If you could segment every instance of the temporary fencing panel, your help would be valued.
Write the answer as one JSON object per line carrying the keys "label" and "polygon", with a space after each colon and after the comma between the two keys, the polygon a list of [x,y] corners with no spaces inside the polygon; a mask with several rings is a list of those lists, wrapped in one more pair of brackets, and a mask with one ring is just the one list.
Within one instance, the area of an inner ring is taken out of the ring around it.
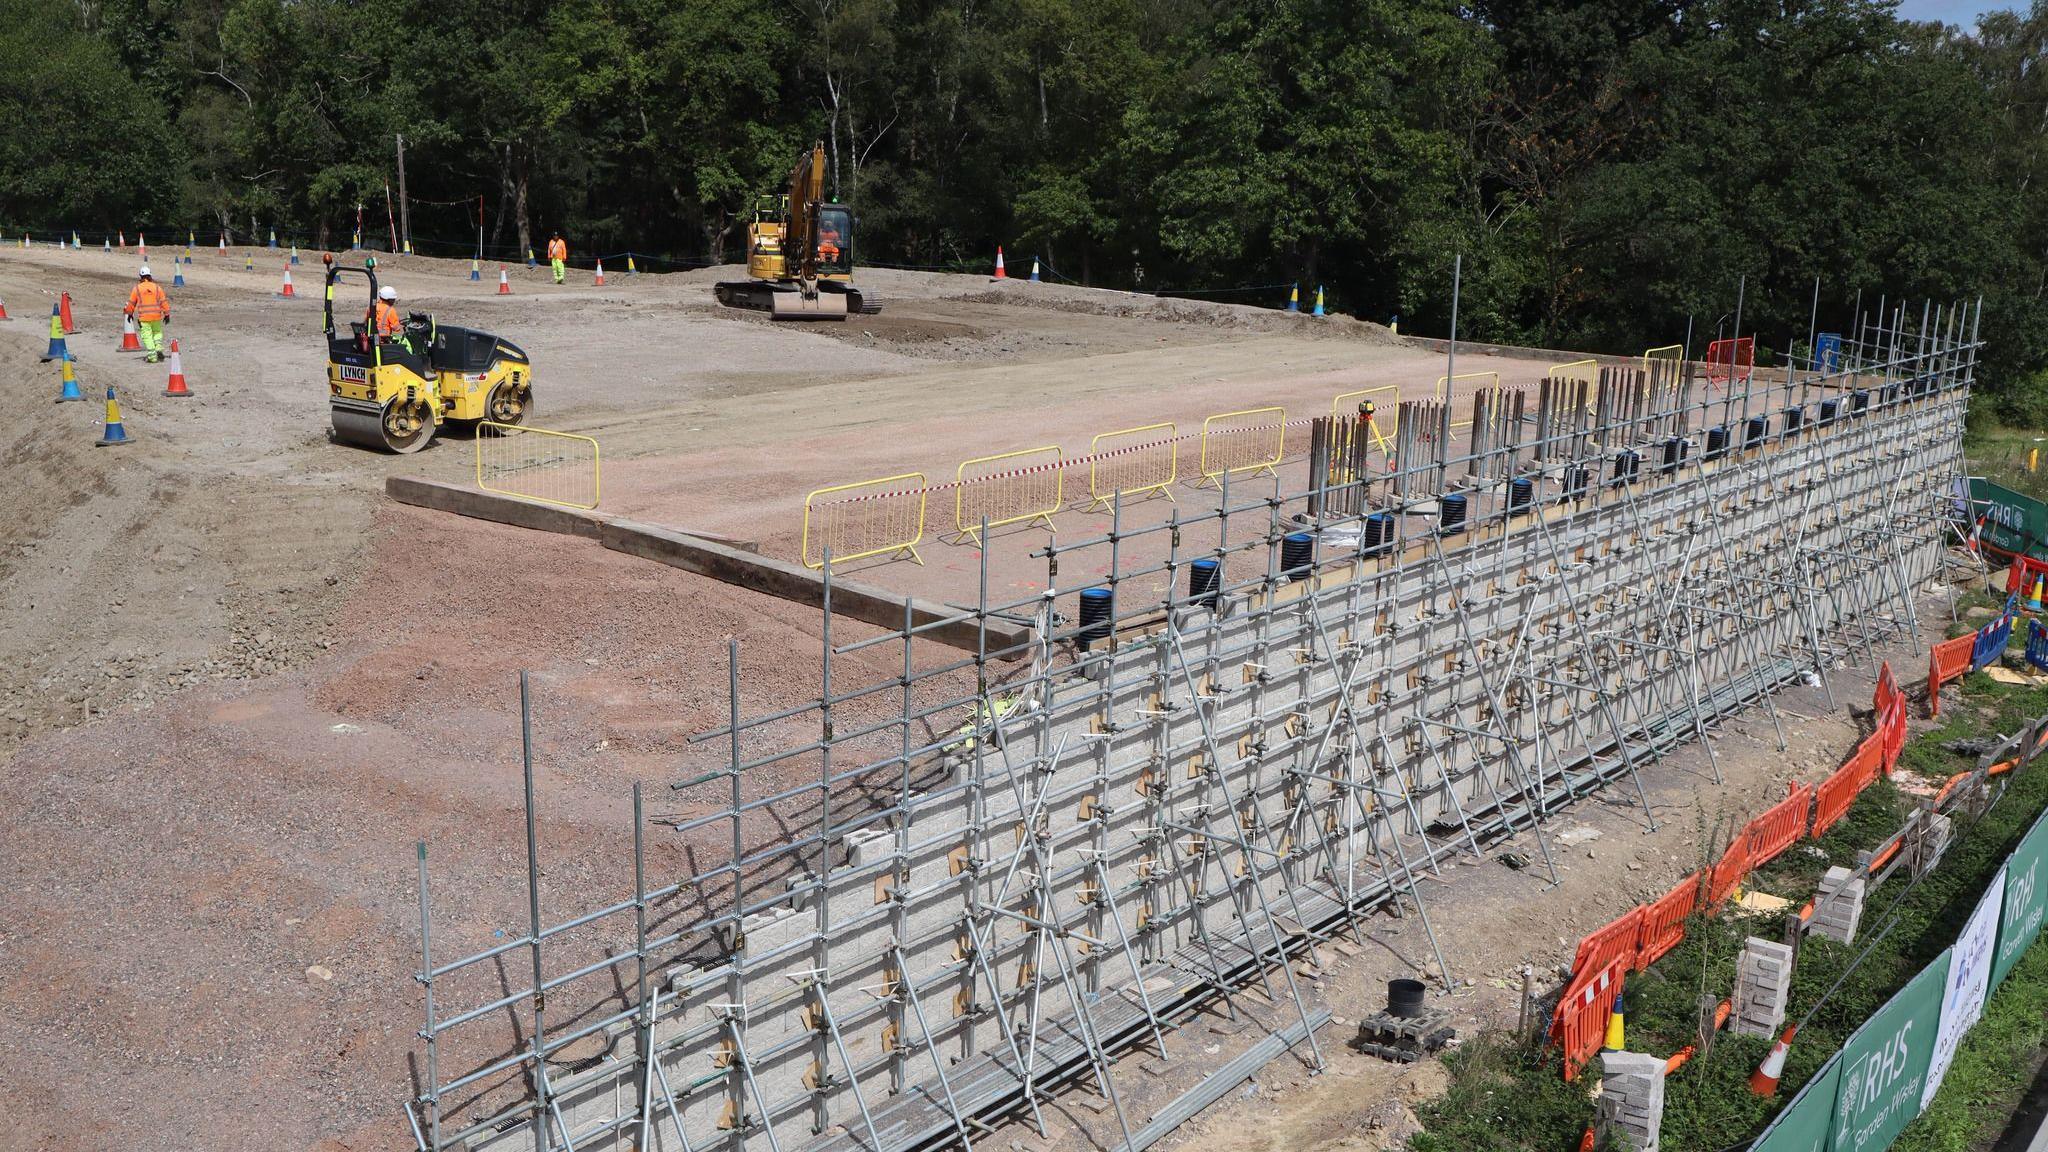
{"label": "temporary fencing panel", "polygon": [[1817,335],[1812,352],[1813,368],[1824,374],[1838,372],[1842,369],[1842,339],[1840,333],[1824,332]]}
{"label": "temporary fencing panel", "polygon": [[1738,834],[1719,860],[1709,872],[1706,888],[1706,899],[1709,906],[1718,905],[1727,899],[1740,885],[1750,872],[1750,863],[1747,853],[1748,844],[1745,829],[1743,834]]}
{"label": "temporary fencing panel", "polygon": [[2030,618],[2028,622],[2028,629],[2025,653],[2025,657],[2029,665],[2039,669],[2048,670],[2048,629],[2044,629],[2038,621]]}
{"label": "temporary fencing panel", "polygon": [[1977,631],[1974,635],[1970,663],[1970,670],[1980,669],[2001,657],[2010,641],[2012,625],[2016,617],[2018,602],[2017,592],[2009,595],[2005,609],[1998,618]]}
{"label": "temporary fencing panel", "polygon": [[1210,415],[1204,420],[1200,440],[1200,472],[1205,481],[1220,481],[1225,475],[1247,472],[1272,471],[1283,457],[1286,420],[1284,408],[1270,407]]}
{"label": "temporary fencing panel", "polygon": [[955,473],[955,528],[965,537],[978,539],[982,526],[993,528],[1031,520],[1044,520],[1048,529],[1056,528],[1050,516],[1063,506],[1064,459],[1057,444],[970,459],[961,463]]}
{"label": "temporary fencing panel", "polygon": [[598,504],[600,495],[600,456],[598,442],[593,438],[527,426],[479,421],[475,437],[475,482],[480,489],[565,507],[593,510]]}
{"label": "temporary fencing panel", "polygon": [[1665,895],[1642,909],[1634,970],[1644,970],[1684,940],[1686,922],[1697,906],[1701,883],[1701,873],[1695,872],[1682,879]]}
{"label": "temporary fencing panel", "polygon": [[1332,414],[1340,423],[1347,417],[1356,418],[1359,414],[1359,405],[1369,402],[1374,405],[1371,423],[1373,442],[1385,454],[1391,454],[1391,438],[1397,431],[1399,424],[1398,414],[1399,385],[1389,385],[1339,394],[1332,400]]}
{"label": "temporary fencing panel", "polygon": [[1747,864],[1750,869],[1759,867],[1776,857],[1801,838],[1806,832],[1808,814],[1814,794],[1813,788],[1804,784],[1794,784],[1787,798],[1752,820],[1745,830]]}
{"label": "temporary fencing panel", "polygon": [[2039,935],[2048,907],[2048,813],[2040,817],[2015,851],[2008,857],[2005,872],[2005,886],[1997,947],[1989,985],[1995,990]]}
{"label": "temporary fencing panel", "polygon": [[1578,946],[1571,968],[1575,982],[1608,967],[1618,960],[1626,962],[1623,970],[1633,969],[1644,907],[1636,906],[1620,917],[1584,937]]}
{"label": "temporary fencing panel", "polygon": [[1840,1051],[1842,1070],[1834,1110],[1834,1132],[1829,1152],[1882,1152],[1920,1111],[1921,1090],[1938,1024],[1950,955],[1946,950],[1858,1029]]}
{"label": "temporary fencing panel", "polygon": [[1754,371],[1754,337],[1742,337],[1738,339],[1722,339],[1709,342],[1706,357],[1706,370],[1709,382],[1726,383],[1733,381],[1747,382]]}
{"label": "temporary fencing panel", "polygon": [[1847,761],[1815,789],[1815,812],[1812,824],[1812,835],[1819,838],[1847,811],[1861,791],[1874,780],[1883,762],[1886,734],[1881,732],[1865,739]]}
{"label": "temporary fencing panel", "polygon": [[1544,374],[1546,378],[1583,381],[1590,385],[1597,384],[1599,372],[1599,362],[1595,359],[1587,358],[1570,362],[1551,365],[1545,369]]}
{"label": "temporary fencing panel", "polygon": [[1628,970],[1628,960],[1618,958],[1609,965],[1573,983],[1558,1004],[1553,1021],[1553,1037],[1561,1046],[1565,1080],[1573,1080],[1587,1061],[1600,1050],[1604,1042],[1607,1022]]}
{"label": "temporary fencing panel", "polygon": [[1438,378],[1434,398],[1440,402],[1448,402],[1461,392],[1468,395],[1483,388],[1490,389],[1499,387],[1500,377],[1498,372],[1461,373],[1454,376]]}
{"label": "temporary fencing panel", "polygon": [[922,564],[915,547],[922,539],[928,486],[924,473],[914,472],[815,490],[806,496],[802,541],[803,564],[812,569],[823,568],[828,554],[834,564],[881,555],[905,555]]}
{"label": "temporary fencing panel", "polygon": [[1940,693],[1942,686],[1959,678],[1969,670],[1977,636],[1973,633],[1936,644],[1930,649],[1928,683],[1930,715],[1939,716]]}
{"label": "temporary fencing panel", "polygon": [[1168,494],[1177,477],[1178,439],[1174,422],[1164,422],[1098,434],[1091,440],[1089,460],[1089,491],[1093,508],[1121,497],[1129,497],[1156,491]]}
{"label": "temporary fencing panel", "polygon": [[1641,368],[1646,375],[1650,372],[1653,364],[1660,362],[1673,364],[1682,368],[1685,349],[1683,345],[1675,344],[1647,349],[1641,356]]}

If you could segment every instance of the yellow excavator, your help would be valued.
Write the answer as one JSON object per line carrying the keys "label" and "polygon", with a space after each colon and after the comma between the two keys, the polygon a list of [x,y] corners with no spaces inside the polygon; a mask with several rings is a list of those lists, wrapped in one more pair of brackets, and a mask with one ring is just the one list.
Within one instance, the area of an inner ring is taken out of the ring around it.
{"label": "yellow excavator", "polygon": [[[521,349],[489,333],[436,323],[430,314],[414,312],[404,320],[404,342],[378,341],[369,322],[379,290],[374,257],[359,267],[337,266],[331,253],[325,254],[324,333],[327,343],[331,422],[337,441],[406,455],[424,448],[445,422],[521,424],[532,411],[530,360]],[[362,320],[349,323],[350,336],[338,338],[334,318],[335,284],[345,276],[360,276],[367,282],[370,305]]]}
{"label": "yellow excavator", "polygon": [[715,289],[718,301],[727,306],[768,312],[775,320],[843,320],[853,313],[874,314],[882,309],[876,297],[853,287],[853,214],[848,206],[824,199],[825,152],[818,142],[794,165],[785,194],[759,198],[748,231],[748,280],[719,282]]}

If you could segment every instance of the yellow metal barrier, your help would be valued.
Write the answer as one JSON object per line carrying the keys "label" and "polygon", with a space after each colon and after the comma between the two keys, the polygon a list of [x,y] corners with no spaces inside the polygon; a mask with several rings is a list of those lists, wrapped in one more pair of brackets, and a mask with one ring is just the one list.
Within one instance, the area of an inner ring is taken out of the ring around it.
{"label": "yellow metal barrier", "polygon": [[1109,503],[1112,499],[1158,491],[1171,498],[1171,486],[1177,478],[1178,438],[1174,422],[1162,422],[1099,434],[1091,439],[1089,462],[1090,509]]}
{"label": "yellow metal barrier", "polygon": [[[1340,420],[1356,416],[1359,402],[1371,401],[1375,408],[1372,420],[1372,431],[1375,443],[1385,455],[1391,455],[1389,436],[1397,431],[1399,418],[1399,385],[1391,385],[1338,394],[1332,401],[1332,416]],[[1385,402],[1372,398],[1391,393],[1391,397]]]}
{"label": "yellow metal barrier", "polygon": [[1496,370],[1487,372],[1461,373],[1453,377],[1439,377],[1436,383],[1436,392],[1434,398],[1440,402],[1449,403],[1460,382],[1484,380],[1487,384],[1474,386],[1499,387],[1499,374]]}
{"label": "yellow metal barrier", "polygon": [[1597,384],[1599,365],[1597,359],[1588,358],[1575,361],[1552,365],[1545,370],[1545,376],[1554,379],[1582,380],[1591,385]]}
{"label": "yellow metal barrier", "polygon": [[1200,443],[1200,471],[1204,482],[1219,481],[1225,474],[1271,472],[1284,456],[1285,414],[1283,407],[1269,407],[1216,414],[1204,418]]}
{"label": "yellow metal barrier", "polygon": [[[1063,506],[1064,459],[1059,445],[1052,445],[969,459],[958,466],[955,488],[955,525],[962,537],[978,541],[984,521],[989,528],[1042,519],[1049,530],[1057,531],[1051,516]],[[970,479],[970,468],[980,474]]]}
{"label": "yellow metal barrier", "polygon": [[922,539],[928,490],[925,474],[916,472],[818,489],[806,495],[801,552],[805,567],[822,569],[828,548],[833,563],[843,563],[883,554],[905,555],[922,565],[916,546]]}
{"label": "yellow metal barrier", "polygon": [[1670,345],[1647,349],[1641,356],[1642,367],[1646,375],[1650,370],[1652,362],[1660,360],[1678,364],[1682,370],[1684,349],[1684,345]]}
{"label": "yellow metal barrier", "polygon": [[475,478],[480,489],[552,505],[594,510],[600,498],[600,455],[598,442],[593,438],[529,426],[480,421],[475,430]]}

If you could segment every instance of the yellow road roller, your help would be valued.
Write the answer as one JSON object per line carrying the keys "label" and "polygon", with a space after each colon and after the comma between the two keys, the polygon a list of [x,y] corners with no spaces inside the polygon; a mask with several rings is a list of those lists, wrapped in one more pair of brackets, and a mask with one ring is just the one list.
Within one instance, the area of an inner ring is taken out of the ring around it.
{"label": "yellow road roller", "polygon": [[[374,257],[359,267],[341,266],[325,254],[324,333],[327,342],[331,421],[335,440],[404,455],[425,448],[440,427],[450,421],[473,426],[483,420],[515,426],[526,420],[532,409],[530,361],[522,349],[490,333],[436,323],[430,314],[415,312],[404,317],[401,333],[378,334],[375,318],[379,287]],[[345,277],[360,277],[367,283],[369,304],[361,320],[349,323],[350,336],[338,337],[334,314],[336,284]]]}

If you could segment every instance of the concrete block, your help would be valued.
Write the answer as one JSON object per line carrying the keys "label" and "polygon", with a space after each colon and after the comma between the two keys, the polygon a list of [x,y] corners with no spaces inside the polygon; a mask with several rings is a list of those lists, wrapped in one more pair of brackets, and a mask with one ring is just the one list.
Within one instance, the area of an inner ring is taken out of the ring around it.
{"label": "concrete block", "polygon": [[1764,1037],[1775,1036],[1783,1020],[1791,982],[1793,963],[1792,951],[1789,946],[1755,937],[1746,939],[1738,964],[1737,980],[1732,995],[1732,1007],[1729,1029],[1736,1034]]}
{"label": "concrete block", "polygon": [[1815,897],[1815,912],[1808,931],[1845,944],[1853,942],[1859,923],[1865,895],[1866,881],[1852,874],[1849,869],[1837,867],[1829,869],[1822,879]]}
{"label": "concrete block", "polygon": [[1598,1103],[1598,1125],[1611,1146],[1624,1147],[1640,1152],[1653,1152],[1659,1145],[1665,1086],[1665,1060],[1653,1055],[1629,1052],[1603,1052],[1601,1056],[1603,1073],[1601,1093]]}

